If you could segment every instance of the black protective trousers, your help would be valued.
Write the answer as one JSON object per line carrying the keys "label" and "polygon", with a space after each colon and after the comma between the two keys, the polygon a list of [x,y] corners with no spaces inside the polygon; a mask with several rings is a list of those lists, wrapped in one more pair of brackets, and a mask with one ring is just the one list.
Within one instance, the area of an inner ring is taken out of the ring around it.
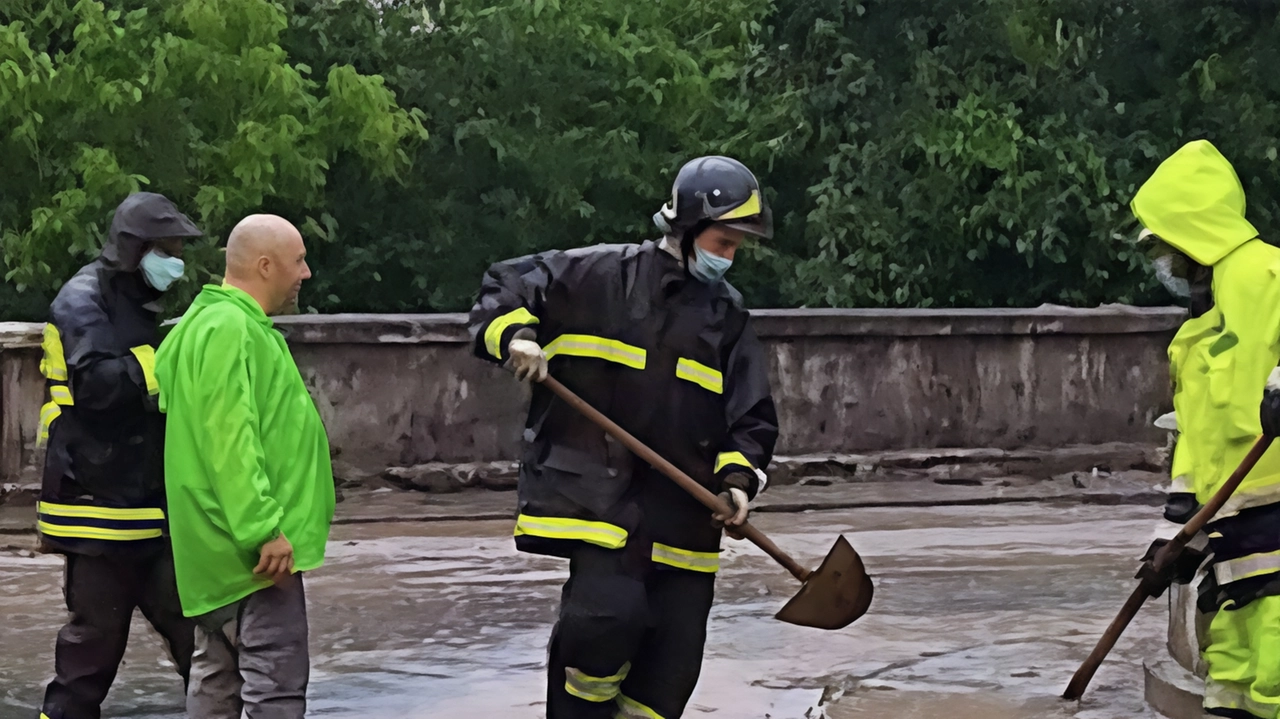
{"label": "black protective trousers", "polygon": [[584,544],[571,557],[570,576],[563,589],[559,619],[551,637],[549,656],[547,719],[676,719],[681,716],[699,678],[709,612],[713,602],[715,574],[655,567],[633,549],[610,550]]}
{"label": "black protective trousers", "polygon": [[68,554],[66,558],[64,593],[70,618],[57,636],[55,654],[56,677],[47,687],[42,712],[49,719],[100,719],[102,704],[110,689],[125,651],[134,609],[138,608],[163,638],[184,685],[189,676],[194,642],[194,622],[183,616],[177,592],[172,553],[167,541],[156,540],[149,548],[131,547],[126,551],[97,555]]}

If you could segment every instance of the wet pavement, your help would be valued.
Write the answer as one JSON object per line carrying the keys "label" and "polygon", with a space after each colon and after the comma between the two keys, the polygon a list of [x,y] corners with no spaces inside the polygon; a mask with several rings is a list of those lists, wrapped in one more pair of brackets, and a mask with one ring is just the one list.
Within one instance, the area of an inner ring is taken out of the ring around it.
{"label": "wet pavement", "polygon": [[[1132,587],[1135,560],[1152,538],[1174,534],[1151,506],[1021,503],[986,506],[867,508],[756,515],[760,526],[803,562],[815,565],[838,534],[844,533],[863,556],[878,585],[869,615],[837,633],[785,625],[770,618],[796,588],[788,575],[752,546],[728,541],[712,617],[703,676],[686,716],[734,719],[845,719],[865,717],[976,719],[1131,719],[1150,716],[1142,700],[1142,658],[1162,652],[1166,613],[1161,599],[1145,608],[1098,674],[1083,704],[1067,704],[1056,697]],[[544,649],[567,565],[560,560],[515,554],[507,520],[345,524],[335,528],[326,566],[308,576],[313,662],[309,715],[333,717],[397,716],[403,719],[470,716],[542,717]],[[63,620],[60,558],[0,552],[0,719],[31,718],[52,670],[52,641]],[[154,634],[137,618],[130,648],[103,716],[157,719],[183,717],[179,684]]]}

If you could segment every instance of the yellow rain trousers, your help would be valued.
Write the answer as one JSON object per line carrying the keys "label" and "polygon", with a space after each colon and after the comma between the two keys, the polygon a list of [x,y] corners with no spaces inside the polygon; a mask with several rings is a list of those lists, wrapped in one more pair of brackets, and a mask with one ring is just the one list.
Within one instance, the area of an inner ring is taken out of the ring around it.
{"label": "yellow rain trousers", "polygon": [[[1259,407],[1267,376],[1280,360],[1280,250],[1259,240],[1257,231],[1245,218],[1245,191],[1230,163],[1206,140],[1187,144],[1162,163],[1133,199],[1132,209],[1144,227],[1197,262],[1213,268],[1213,309],[1184,323],[1169,347],[1175,406],[1181,435],[1174,457],[1174,476],[1190,475],[1200,503],[1207,501],[1239,464],[1261,432]],[[1267,596],[1240,607],[1225,605],[1210,624],[1210,644],[1204,654],[1208,667],[1205,707],[1242,709],[1265,719],[1280,719],[1280,596]],[[1274,447],[1267,452],[1217,517],[1226,517],[1245,509],[1280,502],[1280,449]]]}

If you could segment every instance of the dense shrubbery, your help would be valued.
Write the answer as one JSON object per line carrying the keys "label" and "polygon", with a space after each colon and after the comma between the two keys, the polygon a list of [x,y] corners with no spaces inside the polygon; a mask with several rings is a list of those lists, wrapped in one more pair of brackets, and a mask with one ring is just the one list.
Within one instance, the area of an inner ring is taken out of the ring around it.
{"label": "dense shrubbery", "polygon": [[[562,3],[557,0],[383,1],[376,8],[364,0],[225,0],[94,2],[14,0],[0,9],[0,158],[0,240],[9,277],[0,290],[0,317],[38,316],[45,296],[96,250],[113,205],[140,185],[171,195],[217,239],[246,211],[264,207],[305,224],[317,274],[303,298],[318,311],[433,311],[465,308],[487,262],[545,248],[652,237],[649,216],[668,195],[670,176],[685,158],[711,152],[734,155],[758,170],[777,212],[778,237],[737,265],[731,277],[757,306],[995,306],[1165,300],[1118,238],[1135,232],[1127,201],[1160,159],[1187,140],[1208,136],[1235,162],[1250,197],[1250,217],[1266,236],[1280,228],[1280,172],[1277,168],[1280,33],[1274,3],[1081,0],[958,0],[954,1],[734,0]],[[185,297],[218,266],[212,242],[196,251]]]}
{"label": "dense shrubbery", "polygon": [[[141,0],[107,3],[65,0],[11,0],[0,7],[0,241],[7,271],[0,295],[0,317],[29,313],[37,303],[23,295],[47,295],[97,252],[109,225],[111,211],[126,194],[142,187],[167,194],[210,235],[188,258],[202,276],[221,269],[214,241],[241,216],[260,207],[285,212],[319,238],[333,225],[325,216],[326,192],[334,163],[356,162],[366,182],[392,182],[411,165],[406,148],[425,133],[416,114],[400,108],[380,77],[359,75],[351,66],[332,63],[321,72],[298,62],[279,44],[291,17],[283,8],[262,0]],[[197,284],[191,277],[179,294],[189,297]],[[4,306],[17,296],[16,313]]]}

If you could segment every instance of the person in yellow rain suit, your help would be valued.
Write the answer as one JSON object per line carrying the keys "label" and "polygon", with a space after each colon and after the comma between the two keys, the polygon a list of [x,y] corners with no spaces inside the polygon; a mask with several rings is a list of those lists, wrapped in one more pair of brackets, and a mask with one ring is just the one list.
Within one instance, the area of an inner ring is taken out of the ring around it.
{"label": "person in yellow rain suit", "polygon": [[[1171,342],[1169,354],[1175,409],[1181,436],[1174,455],[1173,476],[1188,481],[1201,505],[1207,501],[1234,471],[1260,434],[1280,432],[1280,249],[1264,242],[1245,216],[1245,194],[1233,167],[1210,142],[1191,141],[1163,162],[1135,196],[1131,207],[1144,228],[1140,240],[1148,245],[1157,276],[1169,291],[1190,303],[1191,315]],[[1201,609],[1214,612],[1204,657],[1208,666],[1204,706],[1211,716],[1276,719],[1280,716],[1280,447],[1269,450],[1206,529],[1212,554],[1207,587],[1201,594]]]}

